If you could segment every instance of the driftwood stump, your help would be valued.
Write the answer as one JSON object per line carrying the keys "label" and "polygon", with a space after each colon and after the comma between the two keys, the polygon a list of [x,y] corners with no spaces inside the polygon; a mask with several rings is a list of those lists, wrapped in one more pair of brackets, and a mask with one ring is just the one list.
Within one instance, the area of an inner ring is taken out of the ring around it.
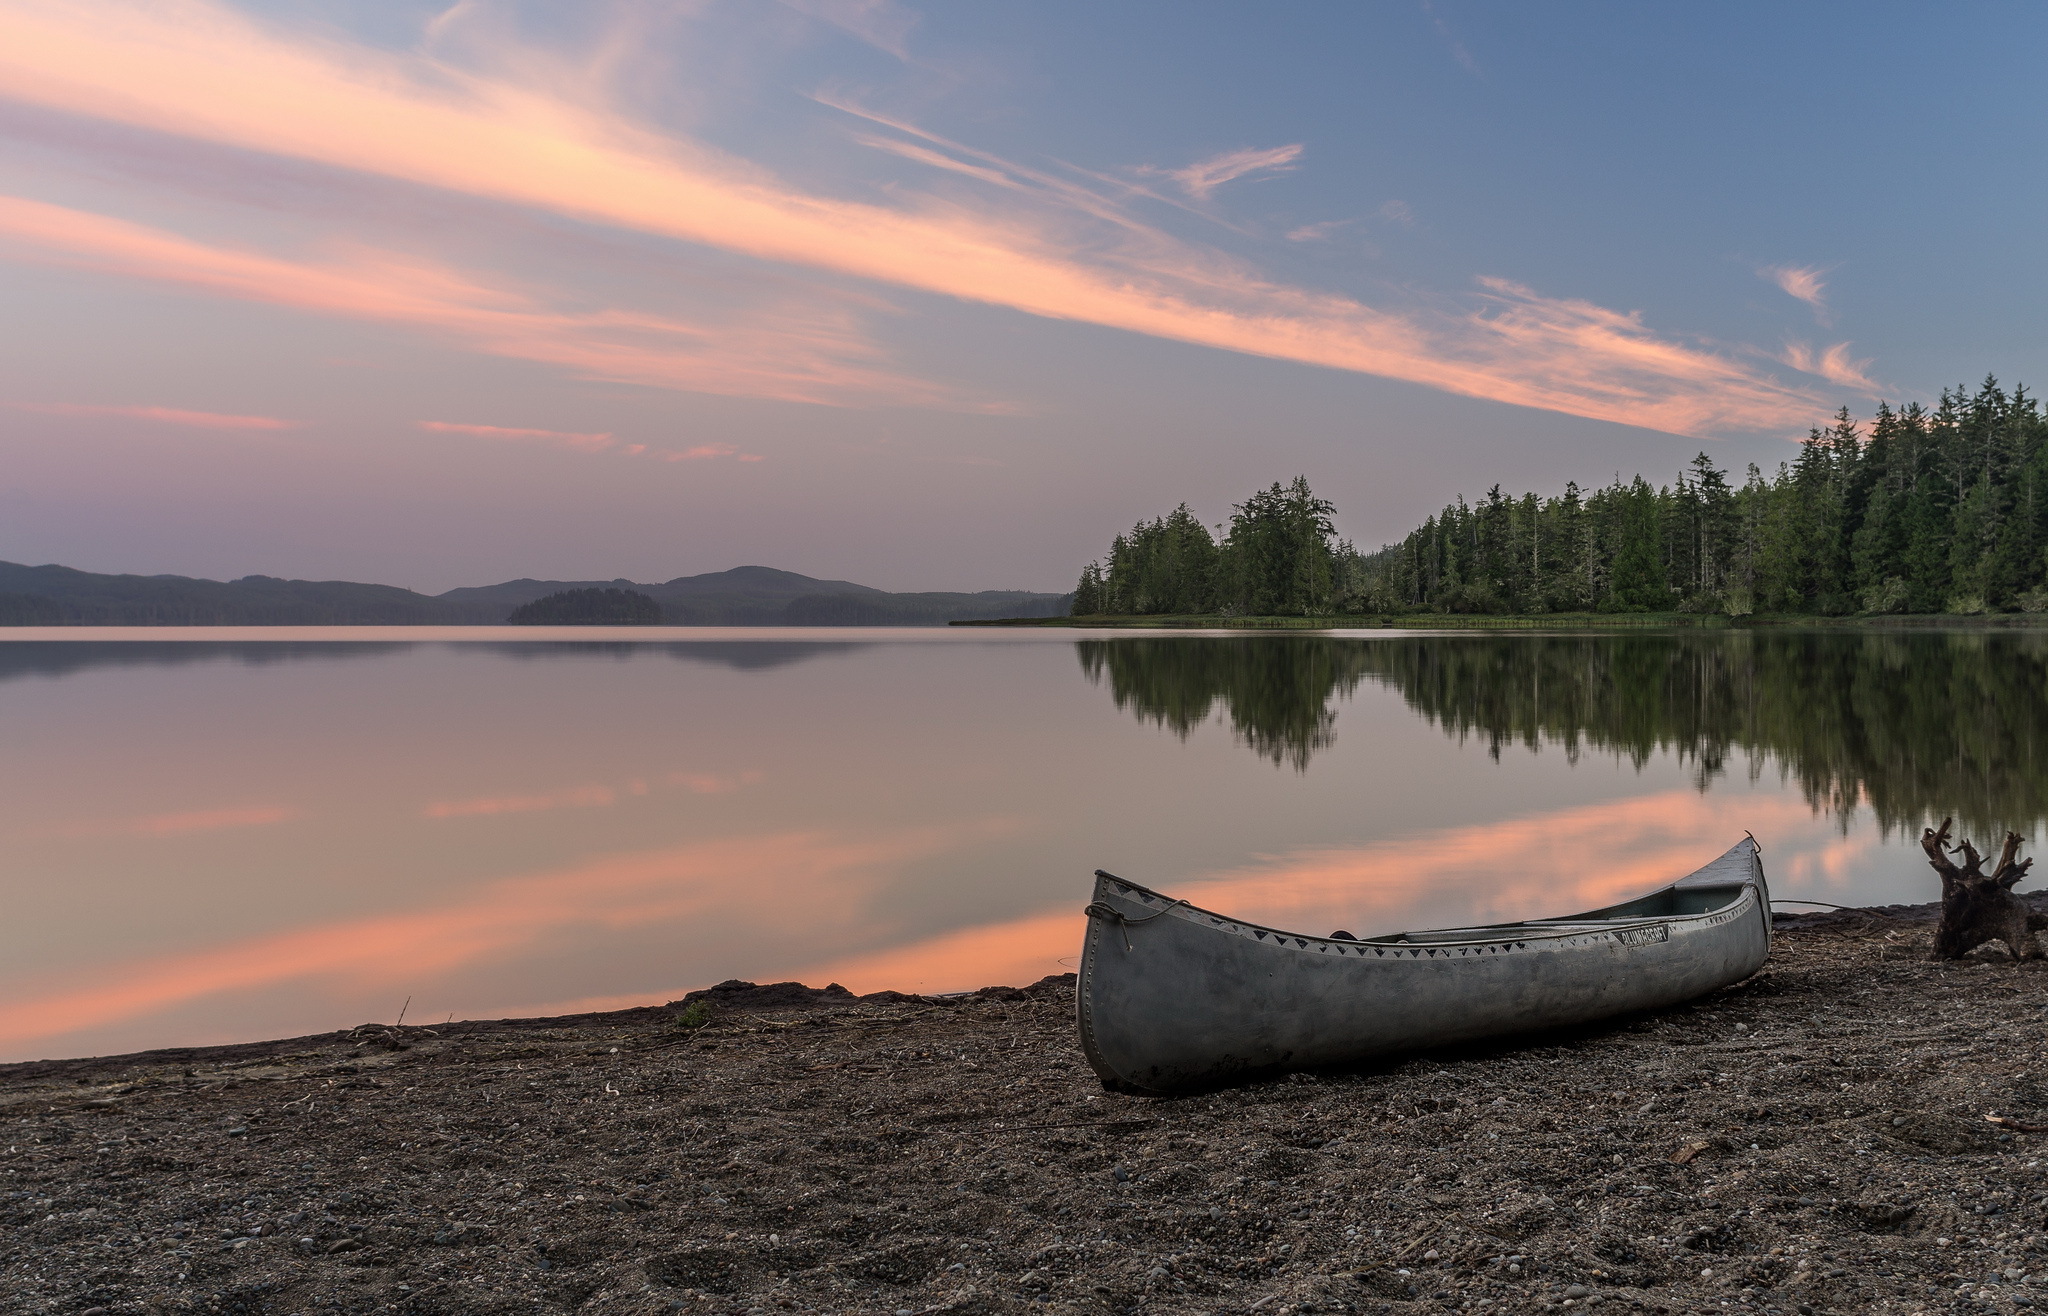
{"label": "driftwood stump", "polygon": [[[2048,917],[2035,912],[2011,890],[2032,867],[2033,859],[2017,859],[2023,837],[2007,832],[1995,870],[1988,876],[1980,869],[1983,858],[1966,839],[1951,847],[1949,842],[1952,819],[1945,817],[1939,829],[1924,829],[1921,843],[1930,863],[1942,879],[1942,915],[1934,938],[1933,959],[1960,959],[1987,941],[2002,941],[2015,960],[2045,958],[2034,931],[2048,926]],[[1960,868],[1949,856],[1952,849],[1965,860]]]}

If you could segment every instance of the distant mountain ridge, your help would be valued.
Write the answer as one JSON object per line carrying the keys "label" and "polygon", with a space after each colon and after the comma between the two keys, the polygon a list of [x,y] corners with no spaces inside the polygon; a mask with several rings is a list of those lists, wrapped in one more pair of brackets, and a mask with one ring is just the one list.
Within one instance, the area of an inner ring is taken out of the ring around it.
{"label": "distant mountain ridge", "polygon": [[893,593],[845,581],[818,579],[763,566],[746,566],[647,585],[630,581],[546,581],[523,579],[429,595],[391,586],[341,581],[301,581],[254,575],[226,582],[168,575],[148,576],[91,573],[56,565],[32,566],[0,562],[0,625],[500,625],[518,606],[568,589],[630,588],[657,600],[669,625],[939,625],[953,620],[1062,615],[1068,595],[1025,591]]}

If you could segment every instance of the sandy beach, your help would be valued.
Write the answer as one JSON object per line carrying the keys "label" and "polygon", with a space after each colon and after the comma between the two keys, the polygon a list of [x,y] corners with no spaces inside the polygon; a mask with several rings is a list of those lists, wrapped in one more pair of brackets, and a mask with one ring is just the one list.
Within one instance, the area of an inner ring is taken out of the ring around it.
{"label": "sandy beach", "polygon": [[1567,1308],[1776,1313],[2008,1310],[2048,1300],[2048,1193],[2039,1155],[2048,1130],[2048,1064],[2040,1053],[2048,967],[1988,950],[1960,964],[1928,961],[1933,906],[1781,917],[1774,958],[1760,975],[1688,1006],[1588,1029],[1160,1102],[1105,1093],[1075,1046],[1070,978],[946,999],[726,984],[678,1024],[685,1002],[603,1015],[346,1031],[271,1043],[0,1066],[0,1311],[28,1313],[853,1313],[1406,1312]]}

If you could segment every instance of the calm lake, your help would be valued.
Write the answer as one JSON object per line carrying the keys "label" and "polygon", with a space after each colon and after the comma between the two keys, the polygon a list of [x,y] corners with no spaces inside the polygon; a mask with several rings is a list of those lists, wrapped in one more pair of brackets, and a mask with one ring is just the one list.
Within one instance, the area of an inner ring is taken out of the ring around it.
{"label": "calm lake", "polygon": [[1372,633],[1202,636],[1060,631],[403,630],[21,632],[0,639],[0,901],[0,1060],[299,1035],[372,1021],[544,1015],[661,1002],[727,977],[933,992],[1030,981],[1072,967],[1093,868],[1101,867],[1227,912],[1282,927],[1360,933],[1569,913],[1662,884],[1755,832],[1777,895],[1852,905],[1933,899],[1938,885],[1916,847],[1922,819],[1949,810],[1979,843],[2004,824],[2030,834],[2048,811],[2048,634],[1759,631],[1581,636]]}

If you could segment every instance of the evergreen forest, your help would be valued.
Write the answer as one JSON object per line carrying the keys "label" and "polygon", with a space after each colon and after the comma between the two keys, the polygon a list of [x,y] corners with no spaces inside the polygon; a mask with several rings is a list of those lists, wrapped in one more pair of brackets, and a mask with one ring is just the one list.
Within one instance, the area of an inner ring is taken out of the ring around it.
{"label": "evergreen forest", "polygon": [[1184,506],[1115,538],[1107,559],[1084,569],[1071,609],[1075,615],[1163,614],[1313,616],[1350,614],[1644,612],[1831,615],[2048,612],[2048,425],[2035,398],[1987,379],[1977,390],[1945,390],[1935,407],[1882,405],[1867,426],[1842,409],[1831,426],[1809,432],[1795,458],[1768,475],[1752,464],[1738,483],[1702,452],[1668,484],[1654,485],[1640,475],[1589,491],[1572,482],[1559,495],[1507,494],[1497,485],[1475,504],[1460,498],[1393,545],[1365,554],[1335,537],[1332,506],[1300,479],[1252,495],[1214,535]]}

